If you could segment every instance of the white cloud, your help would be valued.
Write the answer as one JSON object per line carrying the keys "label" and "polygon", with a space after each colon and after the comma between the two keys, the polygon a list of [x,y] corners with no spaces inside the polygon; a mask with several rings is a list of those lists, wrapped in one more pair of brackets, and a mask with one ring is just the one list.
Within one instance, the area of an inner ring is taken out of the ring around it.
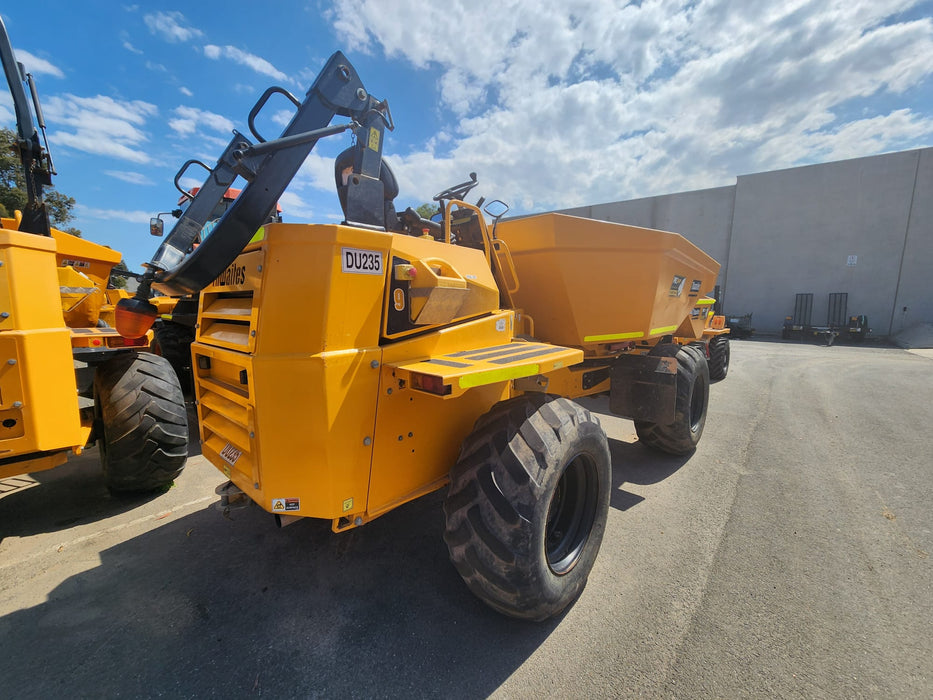
{"label": "white cloud", "polygon": [[179,87],[179,91],[184,95],[188,97],[193,97],[194,93],[191,90],[184,86],[180,86],[182,87]]}
{"label": "white cloud", "polygon": [[281,197],[279,203],[283,211],[283,215],[286,215],[290,221],[301,220],[313,220],[315,215],[315,211],[313,207],[292,191],[285,191]]}
{"label": "white cloud", "polygon": [[229,45],[223,47],[209,44],[204,46],[203,50],[206,57],[213,60],[224,58],[249,68],[260,74],[268,76],[276,80],[284,81],[288,78],[284,73],[275,68],[268,60]]}
{"label": "white cloud", "polygon": [[174,43],[188,41],[204,35],[202,31],[190,26],[182,13],[176,11],[164,12],[161,11],[144,15],[143,19],[152,34],[159,36],[167,41]]}
{"label": "white cloud", "polygon": [[122,45],[126,50],[130,52],[141,56],[144,52],[140,49],[136,48],[131,42],[127,40],[123,40]]}
{"label": "white cloud", "polygon": [[[345,0],[328,14],[349,54],[375,50],[438,74],[440,105],[423,105],[439,116],[446,139],[433,139],[422,148],[392,160],[404,197],[425,201],[433,192],[477,172],[482,183],[476,195],[499,196],[528,209],[552,208],[729,184],[737,174],[929,144],[933,134],[931,118],[908,101],[911,91],[933,76],[933,20],[926,14],[910,22],[903,13],[922,4],[920,0],[837,0],[830,2],[743,0],[649,0],[624,5],[597,0],[514,0],[506,13],[495,0],[453,0],[433,7],[417,0],[397,0],[389,14],[377,0]],[[437,38],[437,26],[457,27],[444,41]]]}
{"label": "white cloud", "polygon": [[50,129],[54,130],[50,135],[50,141],[93,154],[113,157],[138,163],[148,163],[152,158],[140,148],[149,138],[142,128],[148,119],[157,113],[157,106],[141,101],[117,101],[108,96],[82,97],[67,94],[48,98],[44,102],[44,110]]}
{"label": "white cloud", "polygon": [[107,175],[131,184],[142,185],[151,185],[155,183],[143,174],[130,171],[122,171],[106,170],[103,172]]}
{"label": "white cloud", "polygon": [[77,213],[80,217],[101,220],[117,220],[141,224],[148,224],[150,218],[153,213],[137,210],[123,210],[94,208],[83,205],[79,203],[75,207]]}
{"label": "white cloud", "polygon": [[25,66],[27,72],[37,75],[42,74],[50,75],[57,78],[65,78],[64,72],[50,62],[22,49],[15,49],[17,60]]}
{"label": "white cloud", "polygon": [[194,134],[198,127],[202,125],[210,129],[230,133],[234,127],[233,122],[225,117],[205,110],[200,110],[185,106],[178,106],[174,111],[176,117],[168,122],[169,126],[177,133],[183,135]]}

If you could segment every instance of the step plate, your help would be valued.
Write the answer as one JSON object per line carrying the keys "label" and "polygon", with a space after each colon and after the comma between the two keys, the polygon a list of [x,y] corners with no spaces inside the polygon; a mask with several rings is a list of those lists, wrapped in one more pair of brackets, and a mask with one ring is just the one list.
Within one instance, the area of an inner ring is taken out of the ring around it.
{"label": "step plate", "polygon": [[457,397],[471,388],[547,373],[579,363],[584,359],[582,350],[543,343],[516,341],[506,344],[441,355],[420,361],[391,364],[396,378],[405,382],[410,388],[445,397]]}

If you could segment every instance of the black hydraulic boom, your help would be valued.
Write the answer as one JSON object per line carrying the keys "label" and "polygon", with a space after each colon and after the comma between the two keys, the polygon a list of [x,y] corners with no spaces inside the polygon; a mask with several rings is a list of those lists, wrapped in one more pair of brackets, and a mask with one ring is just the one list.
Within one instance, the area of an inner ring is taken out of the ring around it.
{"label": "black hydraulic boom", "polygon": [[[4,24],[0,18],[0,57],[13,100],[18,132],[17,145],[23,168],[27,196],[27,200],[19,230],[23,232],[51,236],[51,226],[43,195],[44,186],[51,186],[51,175],[54,171],[47,147],[43,147],[39,134],[41,129],[44,141],[45,124],[32,75],[26,72],[24,66],[17,61]],[[26,94],[25,84],[29,86],[32,100],[32,106]],[[31,109],[35,108],[35,120]]]}
{"label": "black hydraulic boom", "polygon": [[[371,209],[378,214],[377,220],[367,223],[382,225],[383,186],[380,180],[383,134],[385,127],[394,128],[387,104],[368,95],[354,68],[342,53],[337,52],[329,60],[301,103],[282,88],[269,88],[249,114],[249,126],[256,143],[237,131],[212,169],[197,161],[187,161],[176,177],[176,186],[182,191],[178,180],[190,165],[196,164],[208,170],[208,176],[148,265],[142,284],[147,294],[149,285],[168,295],[178,296],[197,292],[214,280],[240,253],[263,223],[319,139],[348,130],[354,131],[360,155],[356,160],[350,181],[351,199],[378,202]],[[279,139],[266,141],[256,130],[254,120],[270,96],[277,93],[286,96],[298,109]],[[217,223],[211,234],[193,252],[189,252],[212,211],[238,176],[248,181],[241,193]],[[351,118],[348,123],[328,126],[335,115]]]}

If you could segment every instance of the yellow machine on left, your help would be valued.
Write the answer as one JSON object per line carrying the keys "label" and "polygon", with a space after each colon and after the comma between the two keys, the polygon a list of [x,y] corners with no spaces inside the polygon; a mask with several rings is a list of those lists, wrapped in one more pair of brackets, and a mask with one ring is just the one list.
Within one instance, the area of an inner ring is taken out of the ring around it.
{"label": "yellow machine on left", "polygon": [[54,170],[45,139],[45,126],[33,79],[16,59],[3,23],[0,19],[0,56],[14,102],[17,125],[17,145],[23,168],[27,205],[0,224],[0,478],[53,468],[94,442],[98,444],[107,487],[114,492],[155,490],[169,486],[185,465],[188,444],[187,413],[177,377],[165,359],[136,349],[148,347],[148,339],[125,340],[114,329],[114,308],[125,292],[107,288],[112,269],[121,259],[119,252],[52,228],[43,198],[43,188],[50,185]]}

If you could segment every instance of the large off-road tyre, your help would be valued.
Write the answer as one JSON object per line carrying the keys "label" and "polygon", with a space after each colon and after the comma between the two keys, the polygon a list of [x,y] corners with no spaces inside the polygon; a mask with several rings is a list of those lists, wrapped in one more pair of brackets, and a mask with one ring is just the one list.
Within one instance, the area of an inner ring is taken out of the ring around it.
{"label": "large off-road tyre", "polygon": [[445,505],[446,524],[445,539],[453,563],[471,591],[495,610],[516,618],[542,620],[560,613],[581,594],[597,555],[606,525],[611,487],[611,463],[606,435],[591,413],[568,399],[540,394],[529,394],[500,403],[479,419],[462,446],[460,456],[451,473],[451,482]]}
{"label": "large off-road tyre", "polygon": [[676,357],[678,365],[676,383],[675,416],[673,422],[667,425],[635,420],[636,433],[640,441],[650,448],[676,455],[685,455],[691,453],[699,442],[705,423],[708,405],[710,377],[709,367],[704,352],[699,347],[668,345],[656,348],[658,354]]}
{"label": "large off-road tyre", "polygon": [[729,339],[726,335],[712,337],[708,344],[709,352],[708,364],[710,380],[715,382],[725,379],[728,373],[731,353]]}
{"label": "large off-road tyre", "polygon": [[191,350],[191,345],[195,338],[195,332],[194,328],[174,322],[160,320],[153,326],[154,338],[150,346],[151,352],[168,360],[177,376],[184,395],[190,395],[193,389],[193,380]]}
{"label": "large off-road tyre", "polygon": [[95,408],[98,421],[96,434],[106,484],[112,492],[142,492],[168,487],[181,472],[187,459],[188,439],[187,413],[183,396],[174,370],[166,359],[149,353],[126,352],[116,355],[98,367],[95,376]]}

